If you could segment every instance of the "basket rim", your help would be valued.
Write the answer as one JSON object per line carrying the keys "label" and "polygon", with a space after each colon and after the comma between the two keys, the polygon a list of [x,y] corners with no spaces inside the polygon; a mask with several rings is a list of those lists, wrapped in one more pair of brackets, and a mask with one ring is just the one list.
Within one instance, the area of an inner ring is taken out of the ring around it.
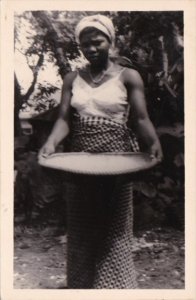
{"label": "basket rim", "polygon": [[[149,169],[155,166],[158,162],[159,161],[155,158],[151,159],[149,154],[144,152],[104,152],[100,153],[80,152],[65,152],[61,153],[55,153],[45,158],[44,157],[42,158],[38,161],[41,166],[48,168],[50,168],[63,171],[67,173],[79,174],[84,175],[98,175],[102,176],[107,175],[118,175],[136,173],[140,171],[144,171]],[[49,165],[46,163],[51,159],[55,157],[70,156],[85,156],[106,156],[108,155],[113,156],[117,155],[117,156],[121,155],[122,156],[141,156],[145,158],[149,159],[149,163],[144,166],[137,167],[133,169],[119,170],[110,171],[106,170],[97,171],[93,170],[92,171],[86,170],[79,170],[68,167],[59,166],[57,167]]]}

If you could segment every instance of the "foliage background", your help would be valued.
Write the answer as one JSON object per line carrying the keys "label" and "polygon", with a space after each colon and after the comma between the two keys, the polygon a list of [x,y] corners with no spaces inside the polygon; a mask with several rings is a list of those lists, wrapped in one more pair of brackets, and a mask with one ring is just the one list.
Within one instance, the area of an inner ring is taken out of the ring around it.
{"label": "foliage background", "polygon": [[[118,56],[123,57],[122,63],[138,70],[143,78],[146,89],[146,97],[149,113],[160,137],[164,153],[164,162],[156,168],[145,178],[135,186],[135,210],[136,226],[172,225],[182,229],[184,221],[184,103],[183,13],[179,11],[160,12],[116,12],[101,12],[113,19],[116,31],[116,48]],[[85,62],[74,39],[74,29],[80,18],[95,12],[75,11],[26,11],[15,15],[15,53],[23,56],[30,75],[29,84],[24,89],[23,80],[19,72],[15,71],[15,168],[16,172],[15,193],[15,208],[26,216],[32,216],[34,211],[39,210],[45,211],[53,205],[57,211],[62,205],[60,193],[61,189],[61,179],[55,180],[56,175],[47,176],[39,167],[36,162],[36,153],[45,137],[43,133],[45,127],[51,128],[53,121],[53,117],[49,118],[50,124],[44,120],[33,122],[34,132],[33,136],[26,136],[22,133],[18,113],[31,111],[34,116],[58,106],[60,89],[64,75],[72,69],[78,68]],[[49,74],[55,74],[55,78],[51,83]],[[45,79],[41,81],[41,75],[45,74]],[[40,186],[40,182],[46,182]],[[34,142],[39,139],[39,143]]]}

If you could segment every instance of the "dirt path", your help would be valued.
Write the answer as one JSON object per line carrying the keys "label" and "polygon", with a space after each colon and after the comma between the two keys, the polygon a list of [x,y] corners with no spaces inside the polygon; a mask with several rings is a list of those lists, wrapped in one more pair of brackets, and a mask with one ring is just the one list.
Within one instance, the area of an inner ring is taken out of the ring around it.
{"label": "dirt path", "polygon": [[[66,236],[58,236],[56,230],[56,226],[42,224],[42,226],[30,227],[15,226],[15,231],[14,282],[15,288],[24,289],[57,289],[66,287]],[[172,229],[162,229],[160,228],[156,230],[135,232],[134,260],[137,272],[139,287],[141,289],[184,289],[184,245],[183,232]]]}

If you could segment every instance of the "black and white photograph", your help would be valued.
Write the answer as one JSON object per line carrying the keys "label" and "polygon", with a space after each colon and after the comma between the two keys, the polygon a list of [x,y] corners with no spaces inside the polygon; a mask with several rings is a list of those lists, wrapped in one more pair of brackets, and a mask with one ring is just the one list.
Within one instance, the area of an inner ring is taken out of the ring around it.
{"label": "black and white photograph", "polygon": [[137,10],[111,9],[89,9],[87,3],[80,8],[59,9],[57,4],[54,9],[15,9],[13,15],[13,56],[12,75],[13,97],[12,101],[13,127],[13,161],[12,165],[13,179],[12,185],[13,193],[13,230],[12,285],[14,290],[45,290],[61,290],[61,295],[66,295],[67,290],[132,290],[147,291],[156,290],[159,298],[162,290],[184,291],[187,286],[185,259],[188,251],[185,242],[187,231],[185,172],[185,98],[185,17],[183,9],[142,10],[142,6]]}

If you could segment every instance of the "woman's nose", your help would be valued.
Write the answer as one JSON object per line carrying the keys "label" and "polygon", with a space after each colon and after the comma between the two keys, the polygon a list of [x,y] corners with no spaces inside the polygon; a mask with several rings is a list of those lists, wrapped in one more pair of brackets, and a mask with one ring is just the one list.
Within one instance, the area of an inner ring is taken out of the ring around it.
{"label": "woman's nose", "polygon": [[96,47],[92,45],[90,47],[89,45],[88,52],[91,53],[96,52]]}

